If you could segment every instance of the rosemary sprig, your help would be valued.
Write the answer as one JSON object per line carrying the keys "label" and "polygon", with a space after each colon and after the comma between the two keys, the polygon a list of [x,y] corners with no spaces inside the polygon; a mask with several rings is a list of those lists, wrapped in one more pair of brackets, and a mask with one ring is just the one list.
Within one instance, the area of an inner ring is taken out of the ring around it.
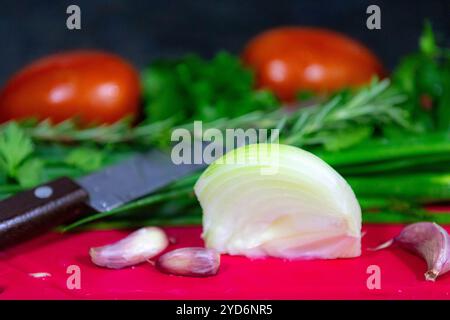
{"label": "rosemary sprig", "polygon": [[[349,147],[348,138],[353,136],[348,131],[356,132],[355,128],[366,128],[367,135],[370,135],[370,130],[375,126],[379,126],[386,123],[393,123],[403,128],[409,128],[407,114],[403,109],[398,106],[406,100],[406,96],[390,88],[388,79],[379,82],[375,80],[368,87],[364,88],[349,98],[347,92],[342,92],[323,104],[306,109],[302,109],[291,117],[294,121],[288,132],[284,134],[284,143],[299,146],[322,144],[326,147],[331,141],[335,142],[337,137],[341,138],[338,133],[344,133],[346,136],[344,147]],[[350,144],[354,144],[359,141],[356,139]],[[366,138],[363,134],[361,138]]]}
{"label": "rosemary sprig", "polygon": [[173,127],[174,120],[170,118],[168,119],[151,123],[142,123],[135,127],[131,126],[130,121],[126,119],[110,125],[102,125],[86,128],[79,128],[75,120],[69,120],[56,124],[52,124],[50,120],[45,120],[36,124],[28,121],[22,122],[21,126],[30,137],[35,141],[48,142],[75,143],[92,142],[100,144],[129,143],[135,143],[150,144],[155,143],[156,138],[160,136],[161,132],[167,131]]}
{"label": "rosemary sprig", "polygon": [[[372,126],[391,122],[403,127],[408,127],[407,117],[403,109],[396,107],[407,98],[389,87],[389,79],[381,81],[374,81],[367,87],[353,95],[347,91],[335,96],[325,103],[319,103],[307,108],[301,108],[294,112],[289,113],[282,109],[271,111],[253,111],[244,115],[233,118],[222,118],[202,124],[204,128],[216,128],[222,130],[229,128],[260,128],[273,129],[282,124],[282,139],[284,143],[300,146],[319,144],[325,144],[339,131],[354,130],[355,124]],[[184,128],[193,132],[193,123],[187,123],[183,125],[174,125],[175,121],[172,117],[165,120],[149,123],[143,123],[133,127],[126,120],[113,124],[87,128],[78,128],[75,121],[70,120],[54,125],[47,120],[33,125],[28,122],[21,123],[22,127],[33,140],[39,142],[52,142],[77,143],[92,142],[102,145],[107,144],[130,143],[145,145],[159,144],[161,140],[169,141],[171,129]]]}

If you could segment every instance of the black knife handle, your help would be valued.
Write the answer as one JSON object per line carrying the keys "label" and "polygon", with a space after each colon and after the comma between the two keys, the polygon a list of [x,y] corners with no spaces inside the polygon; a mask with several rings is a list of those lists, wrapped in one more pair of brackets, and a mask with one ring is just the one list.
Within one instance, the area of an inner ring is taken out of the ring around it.
{"label": "black knife handle", "polygon": [[87,192],[74,181],[68,178],[63,177],[15,195],[0,202],[0,248],[4,248],[42,233],[61,224],[69,221],[81,215],[86,208],[85,203],[89,196]]}

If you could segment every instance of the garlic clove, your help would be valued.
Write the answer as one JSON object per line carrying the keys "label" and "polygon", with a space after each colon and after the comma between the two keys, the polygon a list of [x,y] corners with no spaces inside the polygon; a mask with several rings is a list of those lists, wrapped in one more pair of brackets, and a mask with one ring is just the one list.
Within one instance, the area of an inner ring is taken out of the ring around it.
{"label": "garlic clove", "polygon": [[166,249],[169,244],[168,238],[162,229],[157,227],[145,227],[133,232],[123,239],[111,244],[99,247],[91,248],[89,252],[92,262],[97,265],[103,267],[118,269],[138,264],[146,261],[146,260],[156,256]]}
{"label": "garlic clove", "polygon": [[434,281],[440,275],[444,274],[450,270],[450,238],[445,229],[435,223],[427,222],[421,222],[406,226],[399,235],[395,238],[395,242],[399,244],[402,247],[420,256],[427,262],[428,269],[424,276],[427,281]]}
{"label": "garlic clove", "polygon": [[220,264],[220,255],[216,250],[197,247],[189,247],[174,250],[166,253],[159,257],[156,263],[156,268],[162,272],[174,275],[196,277],[205,277],[215,275],[218,271]]}
{"label": "garlic clove", "polygon": [[442,227],[435,223],[429,222],[420,222],[408,225],[401,231],[399,235],[376,247],[368,250],[377,251],[390,247],[392,244],[396,244],[405,249],[423,258],[427,264],[427,270],[424,275],[427,281],[435,281],[438,276],[442,275],[450,270],[450,236]]}

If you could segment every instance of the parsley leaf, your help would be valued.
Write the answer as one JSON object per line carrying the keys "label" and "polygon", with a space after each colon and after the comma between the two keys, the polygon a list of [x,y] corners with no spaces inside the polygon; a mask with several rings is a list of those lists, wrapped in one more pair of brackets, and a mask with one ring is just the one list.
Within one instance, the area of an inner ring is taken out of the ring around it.
{"label": "parsley leaf", "polygon": [[44,164],[40,159],[32,158],[34,159],[27,160],[18,168],[17,172],[17,176],[16,178],[20,186],[25,188],[29,188],[34,186],[42,182],[43,178]]}
{"label": "parsley leaf", "polygon": [[392,77],[394,85],[409,96],[408,101],[404,104],[403,108],[409,112],[416,128],[422,132],[438,130],[450,130],[450,112],[449,103],[450,99],[449,95],[450,87],[450,54],[444,49],[437,46],[434,34],[430,23],[426,22],[422,35],[419,41],[419,51],[403,58],[398,66],[394,71]]}
{"label": "parsley leaf", "polygon": [[89,172],[94,171],[101,168],[104,164],[104,154],[100,151],[92,148],[84,147],[79,147],[69,152],[65,159],[65,163],[76,168],[81,170],[85,172]]}
{"label": "parsley leaf", "polygon": [[149,121],[153,122],[170,118],[175,116],[178,124],[189,122],[193,119],[207,121],[211,121],[221,118],[233,118],[257,110],[271,110],[278,106],[279,102],[271,92],[263,90],[254,90],[254,76],[251,70],[245,68],[238,57],[221,51],[211,60],[203,59],[196,55],[189,55],[183,58],[174,60],[160,60],[153,63],[144,70],[142,78],[144,98],[146,102],[145,112]]}
{"label": "parsley leaf", "polygon": [[9,178],[17,178],[18,170],[24,161],[33,153],[34,149],[32,141],[18,125],[17,123],[11,122],[5,126],[0,134],[0,168]]}
{"label": "parsley leaf", "polygon": [[428,56],[432,56],[436,54],[438,51],[438,46],[437,48],[435,37],[432,28],[431,24],[428,20],[427,22],[426,20],[423,32],[420,38],[419,39],[419,45],[421,52]]}

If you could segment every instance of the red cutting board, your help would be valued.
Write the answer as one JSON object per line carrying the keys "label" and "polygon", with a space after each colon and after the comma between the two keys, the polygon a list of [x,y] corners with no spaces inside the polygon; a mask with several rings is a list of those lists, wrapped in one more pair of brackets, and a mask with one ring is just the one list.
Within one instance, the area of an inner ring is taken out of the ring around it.
{"label": "red cutting board", "polygon": [[[192,278],[172,276],[160,273],[149,263],[122,270],[111,270],[99,268],[91,263],[88,256],[89,247],[103,245],[119,239],[126,235],[128,231],[94,231],[65,234],[51,233],[4,252],[0,253],[0,299],[448,299],[450,295],[450,275],[443,276],[434,283],[425,281],[423,276],[426,266],[422,259],[398,248],[390,248],[375,252],[368,251],[367,247],[373,247],[398,234],[403,226],[397,225],[364,225],[363,252],[361,257],[350,259],[303,261],[285,261],[278,259],[251,260],[243,257],[223,255],[219,275],[208,278]],[[169,235],[178,242],[172,247],[201,246],[200,227],[166,228]],[[380,289],[369,289],[367,285],[368,274],[367,270],[372,264],[380,268]],[[67,268],[72,265],[79,267],[80,288],[68,289],[67,284]],[[31,274],[47,273],[47,276],[36,278]]]}

